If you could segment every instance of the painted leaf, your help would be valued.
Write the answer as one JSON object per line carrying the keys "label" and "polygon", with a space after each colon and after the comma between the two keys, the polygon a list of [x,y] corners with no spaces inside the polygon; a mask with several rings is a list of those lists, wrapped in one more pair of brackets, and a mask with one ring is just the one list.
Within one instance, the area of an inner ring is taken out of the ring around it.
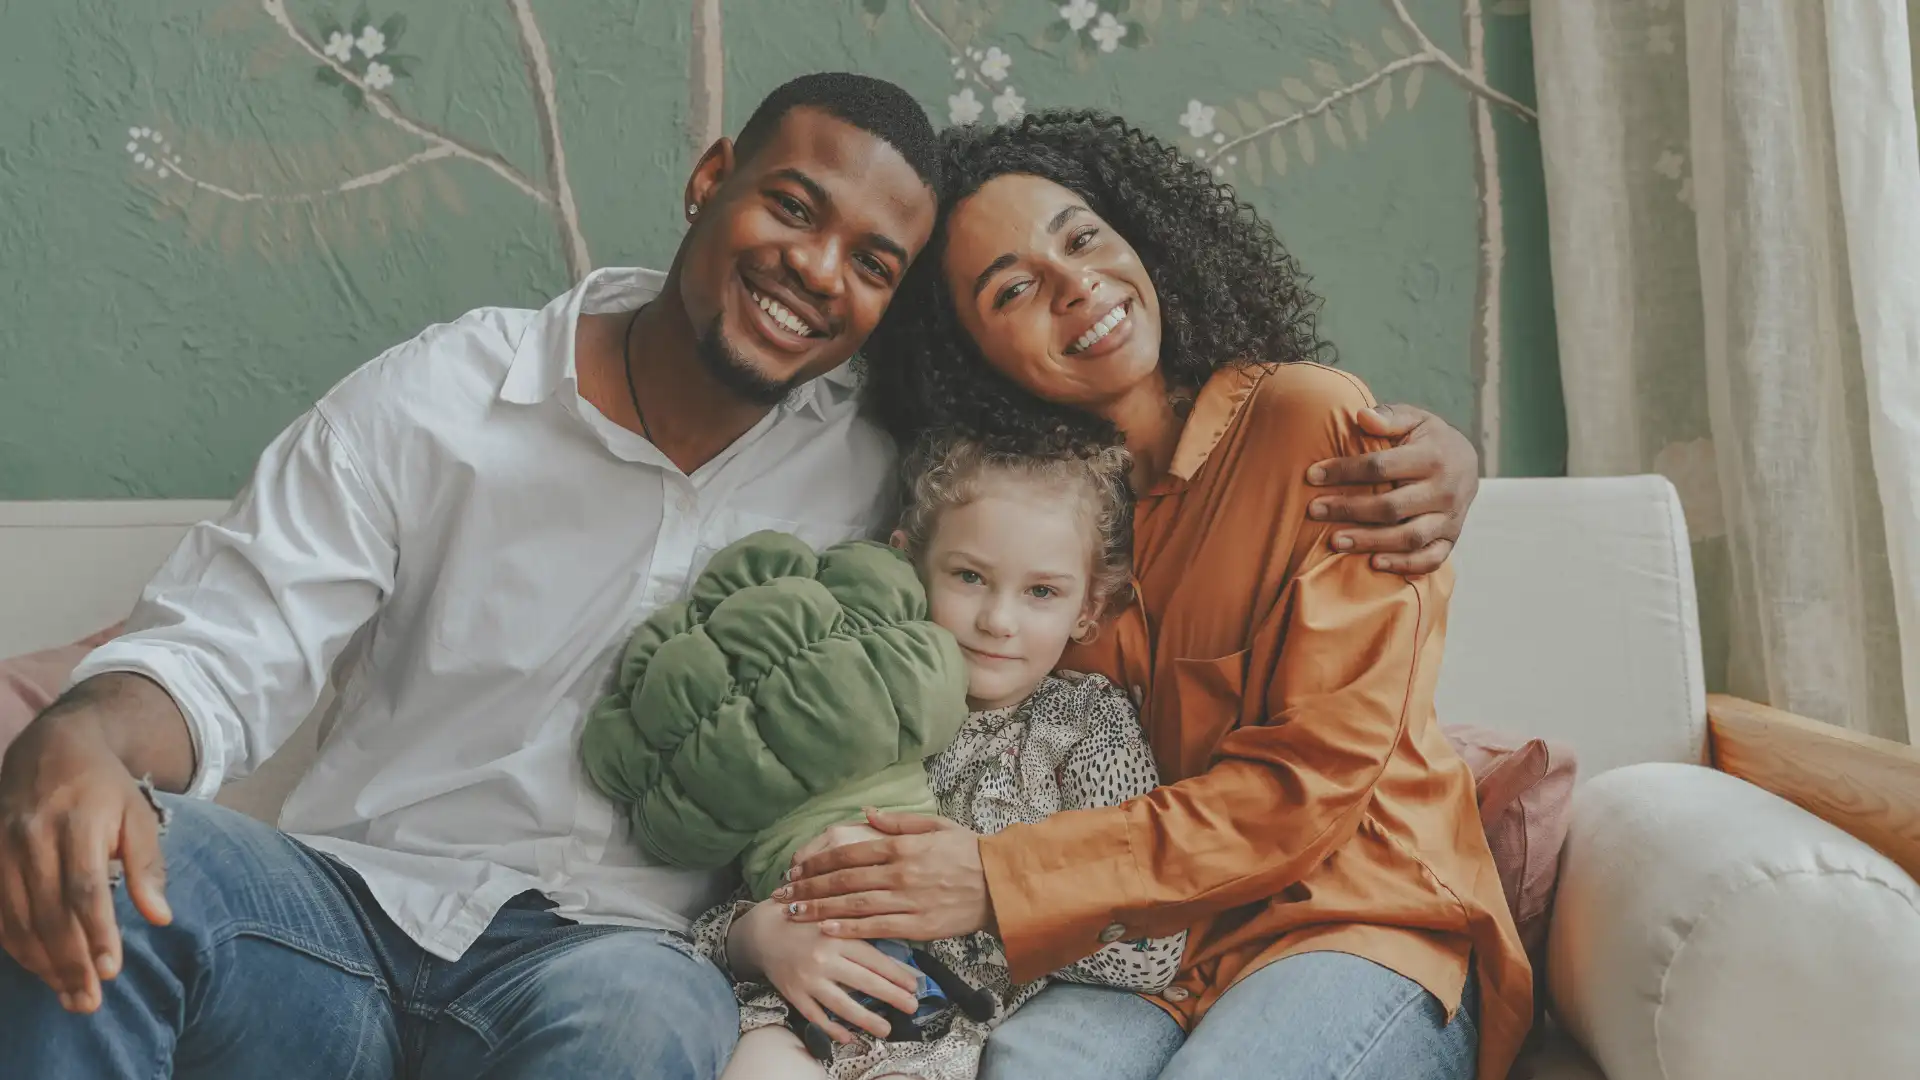
{"label": "painted leaf", "polygon": [[348,29],[357,35],[360,30],[371,23],[371,17],[368,5],[363,3],[359,8]]}
{"label": "painted leaf", "polygon": [[1425,72],[1425,68],[1417,65],[1408,72],[1403,89],[1404,106],[1410,110],[1417,104],[1423,84]]}
{"label": "painted leaf", "polygon": [[357,109],[365,107],[365,96],[358,86],[342,83],[342,90],[350,106]]}
{"label": "painted leaf", "polygon": [[1145,0],[1141,5],[1141,18],[1148,22],[1158,22],[1163,12],[1163,0]]}
{"label": "painted leaf", "polygon": [[333,86],[345,85],[346,80],[333,68],[329,66],[323,66],[316,69],[316,79],[324,85]]}
{"label": "painted leaf", "polygon": [[1348,111],[1348,123],[1353,127],[1356,137],[1363,142],[1367,140],[1369,129],[1369,119],[1367,106],[1363,98],[1357,97],[1350,100]]}
{"label": "painted leaf", "polygon": [[419,58],[408,55],[396,55],[394,56],[382,56],[381,61],[386,64],[396,76],[409,77],[413,74],[413,65]]}
{"label": "painted leaf", "polygon": [[1235,104],[1239,117],[1249,130],[1259,127],[1265,122],[1265,118],[1256,106],[1244,99],[1236,99]]}
{"label": "painted leaf", "polygon": [[1343,149],[1347,147],[1347,141],[1344,128],[1333,110],[1329,109],[1324,115],[1324,123],[1328,137],[1333,142],[1335,146]]}
{"label": "painted leaf", "polygon": [[1181,0],[1180,15],[1183,21],[1189,21],[1196,17],[1201,5],[1201,0]]}
{"label": "painted leaf", "polygon": [[1303,162],[1308,165],[1314,164],[1316,156],[1316,147],[1311,125],[1303,123],[1295,127],[1297,143]]}
{"label": "painted leaf", "polygon": [[1262,90],[1256,95],[1261,106],[1277,117],[1286,115],[1294,110],[1293,104],[1279,94],[1269,90]]}
{"label": "painted leaf", "polygon": [[338,22],[330,17],[324,16],[317,21],[318,38],[323,42],[342,30]]}
{"label": "painted leaf", "polygon": [[1131,21],[1124,24],[1125,28],[1125,35],[1121,40],[1120,44],[1129,48],[1138,49],[1149,43],[1147,39],[1145,27],[1141,23]]}
{"label": "painted leaf", "polygon": [[1286,174],[1288,166],[1288,157],[1283,136],[1279,133],[1275,133],[1268,141],[1268,151],[1270,163],[1277,176],[1282,176]]}
{"label": "painted leaf", "polygon": [[1071,31],[1070,25],[1064,20],[1057,20],[1044,28],[1041,34],[1043,44],[1055,44],[1064,40]]}
{"label": "painted leaf", "polygon": [[1246,153],[1243,160],[1250,183],[1256,186],[1263,185],[1265,181],[1263,160],[1256,148],[1250,148],[1251,152]]}
{"label": "painted leaf", "polygon": [[867,13],[876,17],[884,14],[887,8],[888,0],[863,0],[863,6]]}
{"label": "painted leaf", "polygon": [[1309,105],[1316,103],[1319,96],[1303,81],[1296,77],[1290,76],[1282,79],[1281,85],[1286,94],[1300,104]]}
{"label": "painted leaf", "polygon": [[406,17],[402,14],[395,14],[382,23],[380,29],[388,49],[396,46],[408,25]]}
{"label": "painted leaf", "polygon": [[1323,60],[1313,59],[1308,62],[1316,80],[1326,89],[1330,91],[1336,91],[1344,88],[1345,82],[1338,69]]}
{"label": "painted leaf", "polygon": [[1530,0],[1495,0],[1488,9],[1489,13],[1496,15],[1515,16],[1527,16],[1531,14],[1531,7]]}
{"label": "painted leaf", "polygon": [[1393,87],[1391,78],[1385,78],[1379,84],[1374,95],[1374,106],[1376,119],[1384,120],[1390,113],[1393,102]]}
{"label": "painted leaf", "polygon": [[1349,50],[1356,65],[1365,71],[1371,72],[1377,70],[1380,66],[1371,52],[1365,45],[1357,41],[1349,41]]}
{"label": "painted leaf", "polygon": [[1230,138],[1234,138],[1243,134],[1245,130],[1238,119],[1232,112],[1222,109],[1216,112],[1215,125],[1218,131]]}
{"label": "painted leaf", "polygon": [[1393,27],[1385,26],[1380,30],[1383,43],[1390,53],[1396,56],[1405,56],[1409,51],[1408,47]]}
{"label": "painted leaf", "polygon": [[426,171],[430,185],[441,202],[456,214],[464,213],[466,204],[459,187],[446,170],[429,166]]}

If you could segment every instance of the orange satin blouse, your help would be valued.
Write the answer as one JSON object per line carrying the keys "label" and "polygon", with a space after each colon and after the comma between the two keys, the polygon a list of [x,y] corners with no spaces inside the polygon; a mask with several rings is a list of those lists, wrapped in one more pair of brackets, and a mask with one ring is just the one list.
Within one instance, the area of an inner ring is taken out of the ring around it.
{"label": "orange satin blouse", "polygon": [[1137,501],[1135,545],[1137,601],[1062,663],[1133,689],[1165,786],[1118,807],[1073,811],[981,839],[981,851],[997,926],[1015,979],[1031,979],[1092,953],[1106,940],[1192,931],[1181,972],[1156,1001],[1190,1030],[1227,989],[1268,962],[1307,951],[1341,951],[1371,960],[1423,985],[1454,1015],[1470,969],[1481,985],[1479,1080],[1501,1080],[1515,1058],[1532,1020],[1532,979],[1486,843],[1470,774],[1437,726],[1432,700],[1440,663],[1452,569],[1410,579],[1372,569],[1366,557],[1331,551],[1328,525],[1308,520],[1310,463],[1381,448],[1356,425],[1355,413],[1375,403],[1360,379],[1329,367],[1294,364],[1223,368],[1203,387],[1184,426],[1169,473]]}

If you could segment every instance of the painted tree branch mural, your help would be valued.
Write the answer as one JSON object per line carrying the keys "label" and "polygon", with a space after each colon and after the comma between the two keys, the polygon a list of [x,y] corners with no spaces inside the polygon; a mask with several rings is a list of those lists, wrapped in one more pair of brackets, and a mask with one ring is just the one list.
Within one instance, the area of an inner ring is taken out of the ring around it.
{"label": "painted tree branch mural", "polygon": [[[375,26],[365,8],[344,28],[323,17],[315,19],[316,32],[308,32],[289,10],[286,0],[260,0],[259,9],[293,45],[315,63],[317,83],[340,88],[349,102],[424,145],[394,161],[315,188],[291,191],[249,190],[215,179],[153,125],[130,129],[129,155],[158,183],[181,183],[200,195],[268,209],[308,205],[390,184],[418,168],[449,160],[463,160],[482,167],[551,212],[569,276],[576,281],[593,268],[568,173],[556,102],[555,81],[548,50],[529,0],[506,0],[505,5],[520,46],[546,166],[544,179],[533,179],[496,151],[472,143],[407,114],[389,93],[397,79],[409,77],[415,59],[391,51],[406,31],[406,19],[398,14]],[[436,186],[444,201],[458,206],[457,189],[445,183]],[[292,239],[294,229],[283,221],[282,236]],[[244,223],[260,236],[262,222]]]}

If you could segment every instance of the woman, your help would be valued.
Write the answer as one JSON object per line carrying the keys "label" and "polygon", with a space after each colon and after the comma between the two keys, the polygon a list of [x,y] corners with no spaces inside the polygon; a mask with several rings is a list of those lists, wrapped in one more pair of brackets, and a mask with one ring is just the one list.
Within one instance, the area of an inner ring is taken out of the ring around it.
{"label": "woman", "polygon": [[880,819],[892,838],[839,848],[804,860],[787,892],[795,916],[835,936],[933,939],[994,927],[1016,978],[1035,977],[1120,938],[1190,931],[1187,959],[1175,983],[1155,999],[1100,988],[1053,986],[1006,1022],[987,1047],[983,1077],[1320,1077],[1500,1080],[1513,1059],[1531,1019],[1531,979],[1485,843],[1469,773],[1439,733],[1432,709],[1451,573],[1401,578],[1329,549],[1326,525],[1308,520],[1310,465],[1376,448],[1357,420],[1374,403],[1359,379],[1318,364],[1317,301],[1269,227],[1175,150],[1112,117],[1056,112],[1007,128],[949,133],[950,211],[871,351],[896,361],[871,372],[883,415],[905,418],[899,435],[943,425],[1007,447],[1096,447],[1123,440],[1134,459],[1136,602],[1094,642],[1062,660],[1133,690],[1166,787],[1117,807],[1072,813],[982,839],[933,819]]}

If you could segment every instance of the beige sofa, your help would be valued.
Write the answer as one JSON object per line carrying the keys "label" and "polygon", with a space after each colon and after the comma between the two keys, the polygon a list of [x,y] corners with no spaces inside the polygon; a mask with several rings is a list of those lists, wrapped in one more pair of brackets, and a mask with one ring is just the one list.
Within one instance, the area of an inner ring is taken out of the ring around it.
{"label": "beige sofa", "polygon": [[[1581,770],[1550,943],[1549,978],[1558,1023],[1516,1074],[1547,1080],[1888,1080],[1920,1076],[1920,885],[1920,753],[1704,693],[1689,550],[1677,499],[1663,479],[1487,481],[1462,540],[1439,703],[1445,720],[1556,739],[1577,749]],[[116,620],[189,523],[220,512],[213,502],[0,503],[0,657],[78,638]],[[312,752],[313,722],[264,769],[224,791],[222,800],[268,820]]]}

